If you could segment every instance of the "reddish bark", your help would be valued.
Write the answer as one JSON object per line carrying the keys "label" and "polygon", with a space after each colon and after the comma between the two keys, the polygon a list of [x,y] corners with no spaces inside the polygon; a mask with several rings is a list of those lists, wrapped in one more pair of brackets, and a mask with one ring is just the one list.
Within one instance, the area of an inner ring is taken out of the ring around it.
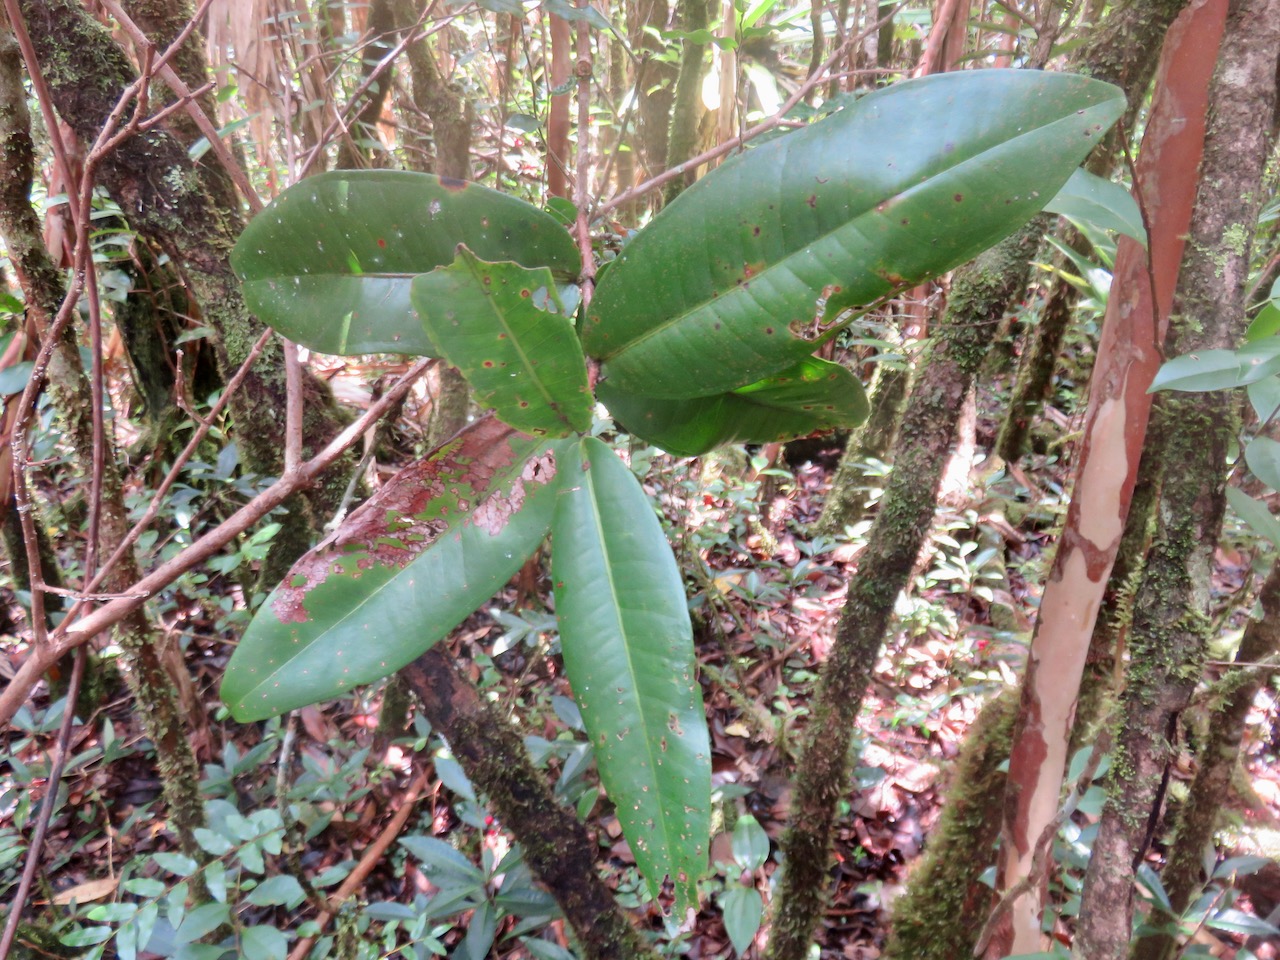
{"label": "reddish bark", "polygon": [[[548,193],[554,197],[569,198],[567,172],[570,168],[569,149],[569,93],[567,89],[551,96],[547,132],[547,148],[548,158],[547,169]],[[572,48],[569,22],[553,14],[550,19],[551,53],[550,86],[555,89],[565,88],[571,73]]]}
{"label": "reddish bark", "polygon": [[[1028,874],[1036,841],[1057,812],[1077,694],[1094,623],[1123,531],[1152,404],[1146,391],[1162,359],[1161,350],[1191,212],[1203,142],[1208,88],[1227,11],[1227,0],[1195,0],[1169,30],[1156,80],[1156,93],[1135,176],[1150,223],[1150,261],[1139,243],[1122,237],[1093,380],[1071,506],[1042,602],[1028,664],[1010,764],[999,889],[1008,891]],[[994,937],[985,955],[990,958],[1040,951],[1041,883],[1013,903],[1010,923]]]}

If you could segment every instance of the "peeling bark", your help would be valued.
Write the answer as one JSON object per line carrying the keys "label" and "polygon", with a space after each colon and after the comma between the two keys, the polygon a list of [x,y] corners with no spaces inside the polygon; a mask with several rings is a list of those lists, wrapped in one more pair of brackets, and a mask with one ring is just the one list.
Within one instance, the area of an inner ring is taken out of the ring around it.
{"label": "peeling bark", "polygon": [[[1157,509],[1157,529],[1135,604],[1130,664],[1120,712],[1123,719],[1107,780],[1108,795],[1087,874],[1073,956],[1095,960],[1121,960],[1127,955],[1132,926],[1134,872],[1143,855],[1147,825],[1165,770],[1174,753],[1169,734],[1193,692],[1212,625],[1209,615],[1211,569],[1225,507],[1225,461],[1237,420],[1235,397],[1222,391],[1203,394],[1160,393],[1153,408],[1151,441],[1145,456],[1158,456],[1165,469]],[[1276,99],[1276,66],[1280,51],[1280,0],[1234,0],[1230,4],[1219,60],[1210,88],[1208,127],[1190,234],[1185,247],[1165,351],[1168,356],[1239,345],[1245,332],[1244,292],[1266,161],[1271,148],[1269,125],[1257,119],[1272,116]]]}
{"label": "peeling bark", "polygon": [[[1146,389],[1161,361],[1162,318],[1168,315],[1193,193],[1203,131],[1205,89],[1217,46],[1213,25],[1221,22],[1226,0],[1207,0],[1193,4],[1169,31],[1158,72],[1157,91],[1136,175],[1151,221],[1151,265],[1139,244],[1121,237],[1111,295],[1092,382],[1072,501],[1041,604],[1025,677],[1006,794],[999,890],[1010,890],[1030,872],[1035,843],[1058,810],[1078,690],[1094,624],[1122,536],[1151,406]],[[987,958],[1040,951],[1041,886],[1016,900],[988,947]],[[1152,9],[1134,3],[1127,11],[1144,21]],[[1156,5],[1171,17],[1170,4]],[[1152,303],[1154,275],[1158,302]],[[1117,77],[1128,74],[1114,63]]]}

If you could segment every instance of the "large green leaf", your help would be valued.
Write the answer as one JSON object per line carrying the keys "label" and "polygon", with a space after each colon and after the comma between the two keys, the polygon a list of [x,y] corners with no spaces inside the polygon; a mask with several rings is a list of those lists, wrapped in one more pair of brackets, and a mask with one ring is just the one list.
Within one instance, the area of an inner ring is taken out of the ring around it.
{"label": "large green leaf", "polygon": [[494,407],[501,420],[529,434],[565,436],[590,429],[592,403],[585,362],[574,327],[557,295],[551,273],[545,268],[527,269],[513,262],[491,263],[480,260],[462,245],[454,262],[414,279],[411,297],[432,341],[450,363],[459,368],[473,387],[479,403]]}
{"label": "large green leaf", "polygon": [[405,469],[349,517],[331,537],[304,556],[266,600],[235,649],[220,692],[238,721],[255,720],[327,698],[392,673],[441,639],[505,583],[547,534],[558,488],[559,452],[566,444],[527,437],[490,417],[463,431],[429,458]]}
{"label": "large green leaf", "polygon": [[1139,207],[1130,192],[1119,184],[1094,175],[1083,169],[1077,169],[1058,193],[1045,207],[1046,212],[1058,214],[1072,220],[1129,236],[1146,247],[1147,239]]}
{"label": "large green leaf", "polygon": [[412,277],[453,261],[458,244],[463,243],[482,259],[548,267],[560,280],[576,278],[581,262],[574,240],[554,218],[524,202],[473,183],[410,172],[384,171],[337,171],[308,178],[285,191],[247,226],[232,254],[232,264],[243,282],[246,302],[267,323],[295,341],[320,352],[345,355],[376,352],[434,355],[434,350],[409,302]]}
{"label": "large green leaf", "polygon": [[831,333],[840,313],[965,262],[1012,232],[1048,203],[1125,107],[1120,89],[1082,77],[1036,71],[978,70],[907,81],[870,94],[833,116],[751,150],[696,183],[636,237],[604,274],[591,303],[582,336],[587,354],[602,360],[615,388],[642,395],[676,398],[717,394],[768,377],[802,358]]}
{"label": "large green leaf", "polygon": [[679,570],[650,502],[631,471],[599,439],[584,438],[572,465],[566,452],[562,468],[562,489],[553,519],[553,579],[565,666],[591,739],[604,786],[614,803],[625,835],[651,890],[656,894],[665,875],[674,881],[678,914],[697,902],[696,882],[708,866],[710,747],[696,667],[687,603]]}
{"label": "large green leaf", "polygon": [[644,397],[615,390],[607,379],[597,384],[597,396],[627,431],[678,456],[697,456],[728,442],[766,443],[833,429],[854,427],[866,419],[870,407],[862,384],[843,366],[810,356],[774,376],[739,389],[714,396],[680,400]]}

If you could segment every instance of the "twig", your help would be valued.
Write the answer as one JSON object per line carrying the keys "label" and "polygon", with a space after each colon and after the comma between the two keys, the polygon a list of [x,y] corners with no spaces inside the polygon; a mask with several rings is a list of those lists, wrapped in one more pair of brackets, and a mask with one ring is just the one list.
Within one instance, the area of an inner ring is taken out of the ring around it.
{"label": "twig", "polygon": [[[579,22],[576,31],[577,60],[574,70],[578,78],[578,127],[575,184],[575,203],[577,210],[575,233],[582,261],[581,285],[583,310],[589,306],[594,288],[595,267],[590,232],[588,205],[590,194],[591,157],[590,142],[590,97],[593,65],[590,44],[590,32]],[[589,0],[579,0],[579,7],[585,7]]]}
{"label": "twig", "polygon": [[[264,205],[243,170],[231,154],[212,121],[195,101],[196,95],[181,78],[168,62],[190,35],[211,4],[212,0],[202,0],[197,11],[156,65],[160,77],[185,106],[186,111],[210,145],[211,150],[242,194],[254,213],[261,211]],[[117,0],[102,0],[103,5],[111,14],[138,49],[142,51],[155,46],[128,15]],[[4,0],[8,6],[14,4],[17,0]]]}
{"label": "twig", "polygon": [[369,428],[400,400],[419,376],[438,361],[424,358],[417,363],[381,398],[359,418],[340,433],[318,454],[302,464],[294,477],[281,478],[187,548],[149,573],[132,586],[132,595],[110,602],[75,622],[68,616],[44,644],[36,645],[0,695],[0,726],[8,723],[47,669],[62,656],[118,622],[142,605],[146,599],[167,586],[184,573],[209,558],[337,461]]}
{"label": "twig", "polygon": [[28,855],[0,940],[0,960],[7,960],[16,934],[23,908],[29,897],[34,878],[41,861],[40,853],[56,803],[59,786],[69,752],[69,744],[75,716],[75,707],[86,666],[87,652],[82,646],[77,651],[64,702],[63,715],[56,741],[53,759],[46,783],[46,789],[28,848]]}
{"label": "twig", "polygon": [[[225,387],[206,418],[195,418],[199,425],[189,442],[175,460],[169,471],[156,490],[143,516],[139,519],[87,587],[85,592],[90,593],[98,588],[108,575],[110,570],[124,557],[158,514],[168,491],[176,481],[182,470],[198,448],[243,381],[274,332],[268,329],[257,340],[242,364]],[[77,606],[67,616],[73,621],[80,611]]]}
{"label": "twig", "polygon": [[[320,913],[316,918],[318,933],[322,933],[344,901],[360,888],[386,851],[405,827],[428,780],[426,771],[419,771],[403,796],[400,808],[372,844],[367,848],[356,866],[329,900],[329,909]],[[287,960],[304,960],[314,942],[314,936],[299,939]]]}
{"label": "twig", "polygon": [[282,336],[281,341],[285,364],[286,382],[286,417],[284,443],[283,477],[292,477],[300,467],[303,445],[303,416],[302,371],[296,344]]}
{"label": "twig", "polygon": [[781,124],[787,114],[812,89],[825,80],[827,74],[844,55],[848,48],[876,31],[907,5],[906,0],[901,0],[880,19],[858,34],[849,37],[828,59],[819,70],[805,80],[780,108],[772,116],[714,148],[674,166],[631,189],[627,190],[592,211],[592,219],[596,219],[703,164],[722,156]]}

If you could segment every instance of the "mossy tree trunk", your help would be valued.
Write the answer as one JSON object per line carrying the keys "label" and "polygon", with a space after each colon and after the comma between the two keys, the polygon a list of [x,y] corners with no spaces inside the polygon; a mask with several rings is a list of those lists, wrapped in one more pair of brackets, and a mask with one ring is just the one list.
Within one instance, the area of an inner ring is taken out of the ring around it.
{"label": "mossy tree trunk", "polygon": [[1008,692],[987,703],[968,731],[955,767],[941,817],[931,833],[922,862],[912,871],[905,894],[894,902],[889,941],[883,954],[884,960],[955,960],[970,957],[986,917],[991,888],[980,880],[982,875],[995,861],[995,844],[1000,830],[999,806],[1005,784],[1005,771],[1017,701],[1015,693]]}
{"label": "mossy tree trunk", "polygon": [[866,423],[853,433],[841,458],[814,529],[816,533],[829,536],[838,534],[847,526],[857,523],[863,516],[868,506],[866,493],[864,464],[869,460],[883,460],[893,445],[901,415],[907,400],[910,381],[910,368],[903,366],[890,368],[882,365],[878,370],[871,396],[871,413]]}
{"label": "mossy tree trunk", "polygon": [[[66,293],[60,272],[50,258],[30,199],[35,157],[17,44],[5,23],[0,39],[0,234],[26,299],[28,313],[39,336],[46,336]],[[194,857],[204,857],[194,838],[194,830],[204,825],[203,806],[199,792],[199,769],[192,745],[192,717],[181,707],[161,638],[140,609],[123,621],[114,633],[128,668],[125,674],[135,697],[144,729],[153,743],[170,822],[184,852]],[[94,470],[93,397],[71,326],[55,347],[48,368],[47,387],[61,422],[63,435],[85,472]],[[99,482],[100,556],[124,538],[130,526],[112,443],[108,439]],[[103,582],[107,592],[125,592],[140,578],[135,558],[128,553]]]}
{"label": "mossy tree trunk", "polygon": [[388,68],[374,76],[380,62],[394,48],[397,26],[393,8],[394,0],[372,0],[368,7],[366,33],[361,39],[361,69],[359,87],[372,78],[368,87],[359,97],[359,107],[354,120],[339,143],[336,164],[336,169],[354,169],[385,166],[386,155],[374,145],[377,139],[376,128],[392,86],[392,72]]}
{"label": "mossy tree trunk", "polygon": [[832,835],[837,804],[849,788],[851,734],[898,596],[905,586],[933,519],[939,483],[956,436],[959,411],[986,354],[990,336],[1013,298],[1021,292],[1048,219],[1040,217],[956,273],[947,310],[924,360],[902,420],[887,487],[847,597],[832,650],[813,703],[796,774],[788,828],[782,840],[784,869],[769,946],[770,960],[803,960],[827,899]]}
{"label": "mossy tree trunk", "polygon": [[525,862],[556,899],[587,960],[656,960],[656,954],[633,927],[595,870],[594,844],[574,814],[557,803],[541,772],[533,764],[517,731],[495,706],[480,696],[473,685],[464,679],[446,651],[436,646],[401,671],[435,731],[445,737],[466,774],[489,801],[501,822],[524,848]]}
{"label": "mossy tree trunk", "polygon": [[[1090,960],[1120,960],[1127,955],[1131,930],[1134,874],[1142,855],[1148,821],[1173,750],[1169,733],[1194,690],[1212,623],[1209,614],[1212,564],[1225,508],[1225,461],[1237,420],[1235,399],[1228,393],[1162,393],[1155,402],[1152,438],[1146,455],[1159,457],[1164,469],[1157,510],[1157,529],[1135,602],[1130,664],[1120,711],[1122,720],[1107,781],[1108,795],[1087,875],[1073,955]],[[1165,352],[1167,356],[1239,345],[1245,329],[1244,290],[1260,202],[1262,177],[1271,146],[1270,123],[1276,105],[1276,69],[1280,51],[1280,0],[1234,0],[1230,5],[1219,61],[1210,89],[1208,129],[1189,239],[1185,248]]]}
{"label": "mossy tree trunk", "polygon": [[[1082,441],[1078,448],[1071,502],[1043,593],[1024,678],[1005,799],[998,889],[1020,891],[992,933],[985,956],[989,959],[1041,950],[1041,904],[1045,887],[1042,876],[1028,884],[1039,840],[1058,813],[1081,680],[1096,620],[1124,532],[1152,401],[1145,391],[1161,361],[1161,342],[1189,216],[1203,134],[1203,103],[1222,19],[1199,0],[1174,24],[1183,0],[1133,0],[1113,11],[1096,37],[1080,51],[1080,64],[1094,63],[1093,73],[1101,79],[1145,83],[1144,73],[1124,67],[1129,61],[1145,61],[1166,34],[1154,99],[1135,178],[1147,202],[1152,225],[1150,256],[1137,242],[1121,237],[1112,288],[1091,383]],[[1145,98],[1145,88],[1125,88],[1130,103]]]}
{"label": "mossy tree trunk", "polygon": [[[215,347],[224,379],[240,366],[264,328],[246,308],[228,257],[243,225],[236,207],[221,206],[209,190],[205,174],[190,159],[181,141],[163,129],[153,128],[129,138],[109,154],[99,168],[99,182],[115,200],[132,226],[175,259],[207,325],[216,331]],[[92,142],[128,85],[137,78],[132,65],[106,29],[73,0],[21,0],[20,6],[59,115],[84,143]],[[274,341],[264,350],[231,403],[236,423],[249,426],[236,435],[247,468],[265,477],[278,474],[284,442],[286,391],[283,354]],[[311,541],[312,509],[326,518],[341,500],[346,484],[346,461],[304,497],[292,498],[263,571],[264,581],[276,582]],[[341,427],[341,419],[325,384],[308,374],[304,378],[304,452],[308,455],[328,441]]]}
{"label": "mossy tree trunk", "polygon": [[[441,71],[426,38],[408,47],[407,54],[410,67],[414,105],[430,119],[435,149],[432,161],[428,166],[426,151],[417,151],[411,166],[445,177],[470,179],[470,153],[474,115],[473,106],[458,86],[449,84]],[[433,449],[449,439],[466,424],[470,403],[470,388],[459,371],[451,366],[443,365],[438,369],[426,441],[427,449]],[[419,15],[414,0],[394,0],[397,27],[402,30],[410,29]]]}
{"label": "mossy tree trunk", "polygon": [[[1186,800],[1179,811],[1174,839],[1161,877],[1173,911],[1168,921],[1176,920],[1191,902],[1204,881],[1203,871],[1204,851],[1213,839],[1224,797],[1229,796],[1240,759],[1241,740],[1249,712],[1260,689],[1270,678],[1273,672],[1253,665],[1266,661],[1280,651],[1280,564],[1273,564],[1260,593],[1261,618],[1248,623],[1235,661],[1243,665],[1224,676],[1218,685],[1221,692],[1213,708],[1205,743],[1198,755],[1199,764]],[[1132,953],[1133,960],[1174,960],[1178,945],[1174,937],[1154,936],[1141,940]]]}

